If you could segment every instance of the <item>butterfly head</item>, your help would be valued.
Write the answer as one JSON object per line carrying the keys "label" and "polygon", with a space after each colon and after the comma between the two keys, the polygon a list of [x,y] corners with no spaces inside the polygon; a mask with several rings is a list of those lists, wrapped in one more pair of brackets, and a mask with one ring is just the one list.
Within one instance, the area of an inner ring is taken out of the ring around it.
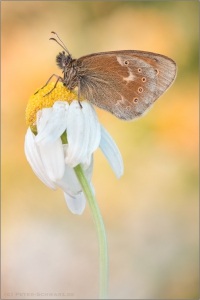
{"label": "butterfly head", "polygon": [[68,55],[66,55],[64,51],[62,52],[60,52],[56,57],[56,62],[59,68],[64,69],[70,66],[71,64],[72,58],[70,54]]}
{"label": "butterfly head", "polygon": [[[59,40],[59,41],[54,38],[50,38],[50,40],[52,40],[59,44],[65,51],[62,52],[59,53],[56,57],[56,62],[59,68],[64,69],[64,70],[71,67],[72,58],[70,53],[69,52],[67,48],[60,38],[59,37],[56,32],[52,31],[51,33],[55,34]],[[68,54],[66,55],[65,56],[65,52]]]}

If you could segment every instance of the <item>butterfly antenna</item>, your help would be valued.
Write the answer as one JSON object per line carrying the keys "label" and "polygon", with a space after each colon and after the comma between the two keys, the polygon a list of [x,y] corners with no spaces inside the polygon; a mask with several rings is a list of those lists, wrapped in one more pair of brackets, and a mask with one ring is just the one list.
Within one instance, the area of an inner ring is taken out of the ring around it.
{"label": "butterfly antenna", "polygon": [[50,38],[49,40],[53,40],[57,42],[64,50],[68,52],[69,55],[69,53],[65,47],[54,38]]}
{"label": "butterfly antenna", "polygon": [[[59,40],[62,44],[62,46],[63,44],[62,48],[65,49],[66,52],[70,55],[70,54],[67,48],[63,42],[59,37],[57,33],[53,31],[51,33],[55,34]],[[61,44],[60,44],[57,42],[60,46]],[[52,38],[51,37],[51,39],[52,39]],[[55,39],[54,38],[54,40],[55,40]]]}

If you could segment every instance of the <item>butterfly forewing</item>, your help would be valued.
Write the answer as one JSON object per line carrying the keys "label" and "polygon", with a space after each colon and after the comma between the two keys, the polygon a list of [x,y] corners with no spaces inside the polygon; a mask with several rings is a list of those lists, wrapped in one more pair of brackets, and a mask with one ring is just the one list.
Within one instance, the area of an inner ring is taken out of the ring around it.
{"label": "butterfly forewing", "polygon": [[153,103],[157,99],[168,89],[175,79],[176,73],[176,65],[174,61],[165,56],[149,52],[133,51],[126,50],[122,51],[106,52],[93,54],[82,57],[77,60],[78,74],[80,77],[80,94],[91,102],[97,106],[110,112],[121,119],[127,120],[131,120],[143,114]]}

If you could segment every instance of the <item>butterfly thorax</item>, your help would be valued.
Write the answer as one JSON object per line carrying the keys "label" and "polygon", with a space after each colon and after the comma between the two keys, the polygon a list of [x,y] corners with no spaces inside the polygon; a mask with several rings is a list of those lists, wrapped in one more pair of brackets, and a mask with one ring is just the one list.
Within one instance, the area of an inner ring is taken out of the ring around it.
{"label": "butterfly thorax", "polygon": [[65,55],[65,52],[63,51],[58,54],[56,58],[56,61],[59,68],[63,69],[64,76],[63,77],[63,85],[67,87],[69,90],[73,90],[77,85],[78,87],[78,80],[76,64],[76,59],[72,59],[71,55]]}

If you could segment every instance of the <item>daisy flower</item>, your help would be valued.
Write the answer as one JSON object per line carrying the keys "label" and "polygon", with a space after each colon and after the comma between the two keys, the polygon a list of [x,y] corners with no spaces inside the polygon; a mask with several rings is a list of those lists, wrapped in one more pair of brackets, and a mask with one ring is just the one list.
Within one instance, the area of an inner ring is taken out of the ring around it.
{"label": "daisy flower", "polygon": [[54,83],[51,83],[30,97],[26,110],[26,122],[28,126],[27,132],[25,138],[25,154],[28,161],[34,172],[42,182],[50,188],[56,190],[58,186],[63,190],[65,199],[68,207],[72,213],[81,215],[85,208],[86,202],[82,187],[77,177],[76,169],[79,165],[83,169],[94,195],[94,189],[91,182],[93,170],[93,153],[99,146],[117,177],[120,178],[123,173],[123,163],[121,155],[114,141],[108,132],[100,123],[93,107],[88,101],[81,99],[81,106],[77,100],[77,94],[68,90],[59,82],[56,88],[50,93],[46,95],[54,87]]}

